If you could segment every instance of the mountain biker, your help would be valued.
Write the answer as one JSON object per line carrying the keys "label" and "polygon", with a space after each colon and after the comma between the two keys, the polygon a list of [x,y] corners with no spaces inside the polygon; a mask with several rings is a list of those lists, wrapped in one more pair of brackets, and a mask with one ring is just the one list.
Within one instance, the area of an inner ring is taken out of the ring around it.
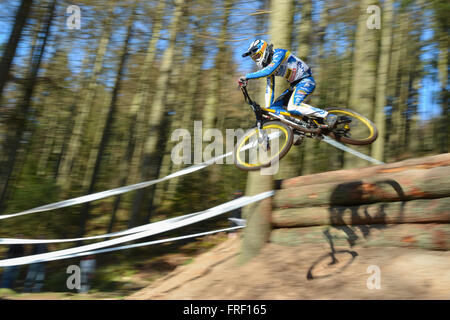
{"label": "mountain biker", "polygon": [[[265,97],[265,102],[266,108],[273,107],[285,107],[287,104],[287,109],[291,114],[305,116],[317,119],[322,128],[332,128],[336,122],[337,117],[324,110],[301,103],[315,90],[315,82],[310,67],[303,61],[287,50],[283,49],[273,49],[273,45],[263,40],[254,40],[242,57],[250,56],[257,65],[258,71],[240,77],[239,82],[244,83],[251,79],[256,79],[266,77],[267,83]],[[275,81],[275,76],[280,76],[285,78],[290,84],[290,88],[285,91],[274,101]]]}

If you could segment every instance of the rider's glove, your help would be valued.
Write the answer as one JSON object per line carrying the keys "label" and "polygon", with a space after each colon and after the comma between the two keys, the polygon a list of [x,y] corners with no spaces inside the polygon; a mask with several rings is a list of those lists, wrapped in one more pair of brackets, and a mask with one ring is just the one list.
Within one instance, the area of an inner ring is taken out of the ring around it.
{"label": "rider's glove", "polygon": [[247,80],[245,76],[241,76],[239,79],[239,81],[238,81],[240,85],[245,85],[243,86],[247,85],[248,80]]}

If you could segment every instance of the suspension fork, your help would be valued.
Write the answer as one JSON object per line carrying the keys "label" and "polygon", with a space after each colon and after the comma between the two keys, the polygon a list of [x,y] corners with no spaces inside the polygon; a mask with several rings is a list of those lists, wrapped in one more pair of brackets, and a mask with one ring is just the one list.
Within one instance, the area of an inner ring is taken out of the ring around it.
{"label": "suspension fork", "polygon": [[260,106],[255,102],[251,99],[246,88],[246,86],[241,86],[241,89],[244,95],[245,101],[250,105],[252,109],[255,114],[256,120],[256,125],[258,133],[258,143],[259,145],[263,144],[265,139],[266,145],[265,144],[266,150],[270,150],[269,138],[266,132],[262,129],[264,121],[262,115],[262,110]]}
{"label": "suspension fork", "polygon": [[258,140],[258,144],[263,146],[265,150],[265,151],[269,151],[270,149],[269,137],[266,131],[262,128],[263,126],[263,121],[262,119],[258,119],[257,122]]}

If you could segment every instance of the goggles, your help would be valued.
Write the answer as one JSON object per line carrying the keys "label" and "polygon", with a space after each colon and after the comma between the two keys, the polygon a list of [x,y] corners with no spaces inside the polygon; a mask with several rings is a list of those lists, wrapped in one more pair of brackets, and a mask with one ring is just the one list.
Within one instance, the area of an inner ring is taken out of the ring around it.
{"label": "goggles", "polygon": [[252,60],[256,62],[262,57],[262,51],[259,51],[251,55]]}
{"label": "goggles", "polygon": [[245,57],[250,55],[252,59],[256,62],[260,59],[261,59],[265,50],[267,46],[267,43],[264,43],[261,48],[258,48],[258,46],[255,46],[251,48],[241,56]]}

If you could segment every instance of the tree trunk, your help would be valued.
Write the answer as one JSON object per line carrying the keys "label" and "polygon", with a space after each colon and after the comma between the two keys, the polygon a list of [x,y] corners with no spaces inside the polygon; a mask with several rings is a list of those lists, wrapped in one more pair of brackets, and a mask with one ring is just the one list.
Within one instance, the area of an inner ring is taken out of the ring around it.
{"label": "tree trunk", "polygon": [[[59,130],[63,133],[58,135],[56,144],[52,152],[58,155],[54,169],[54,178],[57,182],[60,171],[62,160],[65,154],[69,144],[74,125],[74,121],[71,119],[75,119],[76,115],[76,106],[78,99],[78,92],[82,91],[88,79],[84,78],[81,71],[76,78],[75,83],[79,85],[79,90],[74,90],[70,97],[72,101],[67,104],[70,106],[69,110],[60,110],[65,112],[65,116],[66,122],[59,122]],[[87,53],[85,53],[81,66],[81,70],[85,70],[88,66],[89,58]],[[86,50],[88,48],[83,48]]]}
{"label": "tree trunk", "polygon": [[98,158],[98,154],[100,151],[99,147],[101,143],[104,133],[105,125],[107,124],[108,118],[107,120],[109,109],[111,108],[109,99],[105,98],[106,99],[100,99],[99,108],[98,112],[96,112],[95,127],[95,131],[93,134],[92,141],[89,148],[89,155],[85,164],[84,168],[84,173],[81,186],[82,190],[87,190],[91,183],[94,169]]}
{"label": "tree trunk", "polygon": [[94,101],[98,85],[98,79],[103,69],[103,61],[112,31],[112,6],[103,24],[105,27],[101,36],[97,50],[96,56],[91,77],[88,84],[85,92],[81,92],[79,95],[83,97],[76,116],[72,134],[68,144],[68,148],[61,161],[60,170],[58,174],[57,183],[61,187],[63,192],[66,193],[70,190],[71,182],[70,176],[75,159],[80,149],[83,130],[86,125],[86,121],[91,108]]}
{"label": "tree trunk", "polygon": [[[94,192],[94,188],[100,171],[100,166],[103,154],[107,146],[113,121],[116,111],[118,94],[120,90],[125,69],[125,67],[128,55],[128,49],[132,33],[132,29],[135,16],[134,8],[133,7],[131,15],[128,21],[126,38],[121,52],[119,65],[110,103],[107,114],[100,143],[98,147],[98,152],[96,152],[96,158],[91,177],[89,187],[87,190],[86,194],[90,194]],[[91,202],[87,202],[83,206],[81,213],[81,219],[79,237],[84,237],[86,226],[88,219]]]}
{"label": "tree trunk", "polygon": [[[166,111],[164,105],[171,70],[175,52],[175,46],[176,38],[183,13],[184,4],[184,0],[175,0],[175,10],[170,27],[170,37],[169,44],[165,52],[161,63],[160,72],[155,89],[155,95],[153,99],[152,107],[148,122],[149,134],[145,141],[143,154],[140,166],[140,177],[142,181],[157,177],[161,160],[161,148],[164,148],[164,137],[162,137],[164,128]],[[145,190],[137,190],[133,203],[131,215],[129,222],[129,227],[135,226],[145,219],[139,217]]]}
{"label": "tree trunk", "polygon": [[[272,199],[269,198],[243,208],[243,216],[247,221],[247,226],[244,231],[241,251],[240,262],[244,263],[256,256],[269,239],[271,230],[270,215]],[[269,36],[275,48],[290,48],[291,44],[292,17],[293,3],[291,0],[271,1],[271,11],[269,25]],[[273,189],[273,175],[262,175],[260,170],[248,173],[245,195],[252,195]]]}
{"label": "tree trunk", "polygon": [[37,53],[33,58],[31,62],[31,67],[24,90],[24,94],[18,106],[15,117],[12,121],[16,123],[14,136],[11,145],[11,149],[9,152],[9,156],[6,165],[7,170],[6,175],[0,196],[0,207],[2,207],[7,194],[8,187],[14,168],[16,157],[19,150],[21,139],[27,124],[27,118],[30,108],[32,102],[32,98],[37,80],[37,76],[46,47],[47,42],[50,34],[50,29],[52,25],[55,12],[56,0],[53,0],[49,6],[47,20],[45,25],[44,36],[41,44]]}
{"label": "tree trunk", "polygon": [[[273,2],[271,5],[273,11],[269,25],[269,33],[275,48],[280,48],[288,50],[294,53],[293,46],[292,32],[293,26],[295,9],[293,1],[281,1],[279,9]],[[284,179],[300,175],[302,151],[301,148],[293,147],[280,162],[279,165],[278,171],[275,176],[276,179]],[[274,97],[276,98],[287,89],[288,85],[284,78],[275,77],[275,88]],[[302,47],[306,50],[309,44],[298,43],[298,48]],[[283,23],[279,26],[280,22],[275,22],[271,19],[283,20]],[[306,37],[309,35],[303,34],[301,35]],[[304,25],[308,25],[307,21]],[[276,34],[282,32],[278,35]]]}
{"label": "tree trunk", "polygon": [[404,130],[404,124],[403,119],[408,88],[403,87],[408,85],[405,81],[409,81],[406,67],[407,65],[405,60],[407,60],[409,54],[407,48],[409,46],[408,39],[408,31],[409,17],[407,12],[403,8],[399,15],[400,19],[399,20],[398,34],[394,36],[394,44],[392,57],[393,61],[392,72],[392,82],[394,83],[392,95],[396,98],[394,99],[389,132],[388,145],[389,147],[387,160],[398,160],[402,146],[401,143],[402,139],[401,137]]}
{"label": "tree trunk", "polygon": [[203,129],[215,128],[218,120],[218,111],[221,101],[220,89],[223,84],[221,82],[222,78],[222,74],[227,67],[223,58],[227,55],[225,53],[227,49],[225,41],[228,35],[229,22],[234,0],[224,0],[224,9],[222,20],[222,26],[217,43],[218,52],[215,58],[215,65],[212,71],[212,78],[210,81],[210,87],[207,100],[202,114],[203,120]]}
{"label": "tree trunk", "polygon": [[[199,41],[198,45],[194,45],[193,56],[190,63],[193,67],[187,77],[188,81],[188,89],[184,105],[182,118],[178,127],[181,128],[189,128],[191,125],[192,116],[194,112],[194,108],[200,80],[202,64],[204,57],[205,53],[204,42],[202,38],[199,38],[195,41]],[[182,177],[177,177],[169,180],[167,190],[164,195],[165,198],[171,198],[175,193],[181,178]],[[182,168],[183,164],[174,164],[172,167],[171,173],[178,171]],[[201,28],[203,29],[203,25]]]}
{"label": "tree trunk", "polygon": [[[168,181],[165,181],[149,187],[150,192],[149,199],[149,207],[145,221],[149,221],[152,212],[160,206],[162,202],[164,193],[167,189]],[[176,81],[180,78],[180,69],[176,69],[172,71],[171,80],[172,78],[171,85],[172,90],[167,94],[166,105],[169,109],[178,107],[183,100],[177,97],[178,90]],[[163,155],[159,172],[158,179],[168,176],[172,168],[171,149],[171,144],[166,141],[165,150],[162,151]],[[180,118],[182,118],[181,109],[172,117],[175,117],[170,124],[169,134],[180,127]]]}
{"label": "tree trunk", "polygon": [[[119,166],[118,186],[124,186],[128,180],[129,184],[136,183],[136,178],[137,174],[133,174],[133,165],[140,157],[141,143],[138,142],[144,139],[145,124],[144,121],[150,86],[151,73],[150,70],[155,61],[157,44],[160,37],[166,1],[159,1],[153,21],[152,34],[148,44],[144,61],[139,77],[139,85],[137,90],[133,97],[132,103],[127,117],[128,128],[125,139],[128,143],[126,145],[126,150]],[[119,194],[114,201],[113,208],[107,232],[111,232],[115,222],[117,212],[119,209],[122,197]]]}
{"label": "tree trunk", "polygon": [[7,44],[3,51],[3,55],[0,64],[0,103],[2,103],[3,91],[6,84],[8,80],[9,74],[11,68],[12,62],[14,58],[18,44],[22,35],[23,30],[32,7],[33,0],[22,0],[20,5],[15,16],[14,25]]}
{"label": "tree trunk", "polygon": [[[350,108],[369,118],[373,117],[375,98],[376,70],[378,57],[377,29],[368,29],[367,22],[369,15],[366,10],[371,5],[377,5],[379,1],[371,0],[362,0],[360,3],[357,27],[355,38],[355,44],[353,62],[353,71],[350,98]],[[345,156],[344,168],[361,167],[366,165],[366,161],[358,158],[351,154],[346,153]],[[370,146],[358,148],[360,151],[366,154],[370,154]],[[354,132],[357,136],[358,131]]]}
{"label": "tree trunk", "polygon": [[298,42],[298,48],[297,52],[299,57],[306,62],[308,62],[310,58],[311,46],[313,35],[312,12],[312,0],[304,0],[301,4],[301,20],[298,26],[299,37]]}
{"label": "tree trunk", "polygon": [[381,161],[385,160],[384,146],[385,138],[385,111],[384,109],[386,105],[387,84],[392,42],[392,25],[394,21],[394,15],[393,0],[386,0],[384,4],[383,17],[381,31],[381,50],[379,59],[377,79],[375,105],[375,114],[374,121],[379,133],[378,139],[374,142],[372,150],[372,157]]}
{"label": "tree trunk", "polygon": [[449,152],[450,142],[450,131],[449,127],[450,121],[449,93],[448,92],[448,73],[449,63],[448,59],[449,37],[448,32],[445,32],[445,30],[438,30],[438,45],[439,49],[438,62],[438,74],[440,87],[439,98],[441,106],[441,112],[442,116],[440,133],[439,138],[439,152]]}
{"label": "tree trunk", "polygon": [[[178,94],[180,91],[177,85],[183,86],[183,84],[178,83],[181,73],[181,68],[175,68],[171,73],[169,83],[171,89],[167,94],[165,101],[165,106],[167,110],[176,109],[183,101]],[[167,186],[167,182],[163,182],[149,187],[147,205],[147,213],[144,221],[149,222],[152,213],[161,203],[163,193]],[[171,145],[165,140],[163,150],[160,150],[161,153],[160,158],[160,164],[156,174],[157,174],[156,178],[163,178],[169,174],[171,167]],[[178,119],[182,118],[181,111],[177,111],[175,115],[173,115],[165,122],[168,127],[167,131],[169,134],[180,127]],[[180,29],[184,30],[186,28],[184,22]],[[165,139],[167,140],[167,134],[164,134]],[[181,52],[181,48],[175,51]],[[177,63],[176,57],[173,62]],[[181,44],[183,47],[185,44]]]}
{"label": "tree trunk", "polygon": [[[325,78],[326,69],[324,55],[324,49],[326,29],[329,21],[328,6],[324,1],[321,12],[317,35],[317,44],[319,53],[315,61],[317,68],[313,70],[313,75],[316,79],[316,88],[311,97],[314,104],[319,107],[326,100],[322,97],[326,95],[325,81],[326,77]],[[319,141],[311,139],[306,139],[303,143],[303,161],[301,171],[302,175],[314,173],[317,169],[317,157],[319,154],[321,147]]]}

